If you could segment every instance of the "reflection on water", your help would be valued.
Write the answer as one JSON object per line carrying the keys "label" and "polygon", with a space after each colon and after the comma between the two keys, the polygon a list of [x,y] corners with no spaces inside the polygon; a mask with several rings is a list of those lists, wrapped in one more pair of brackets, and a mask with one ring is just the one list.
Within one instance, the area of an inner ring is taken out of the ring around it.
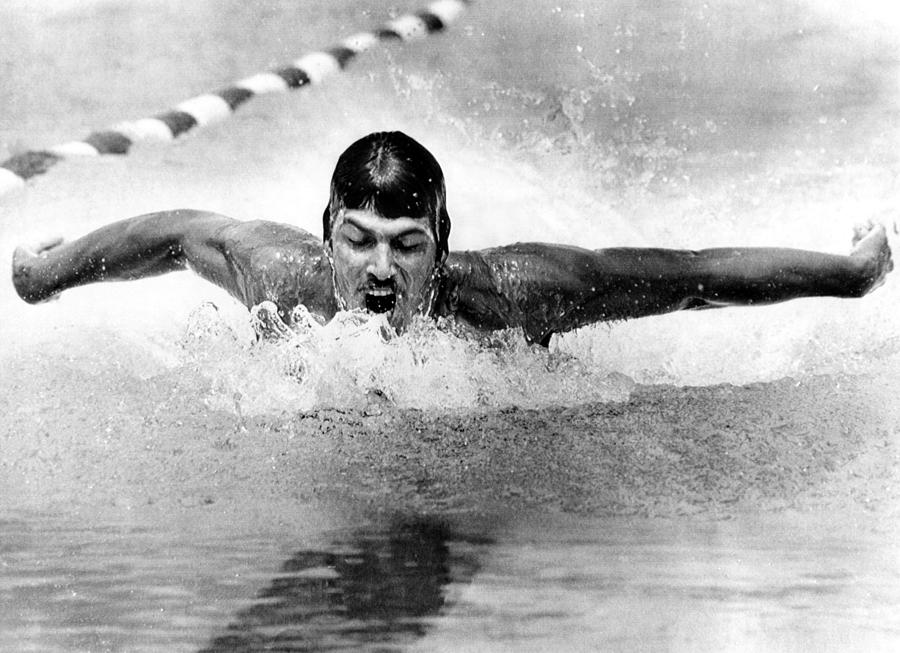
{"label": "reflection on water", "polygon": [[[203,300],[231,306],[223,295],[187,274],[127,284],[77,289],[47,306],[26,306],[0,283],[0,650],[52,652],[376,649],[552,651],[897,650],[900,639],[898,336],[899,276],[861,302],[810,301],[749,311],[701,312],[606,326],[561,339],[561,352],[502,356],[428,333],[429,349],[359,344],[303,359],[324,366],[326,412],[306,414],[294,380],[272,375],[286,364],[276,349],[245,351],[216,337],[185,352],[176,341]],[[400,128],[428,144],[446,169],[456,250],[546,239],[592,247],[640,245],[683,247],[778,245],[846,251],[853,222],[897,205],[898,57],[895,23],[863,19],[873,2],[641,0],[519,0],[514,3],[475,3],[448,35],[368,53],[345,73],[302,95],[256,98],[224,125],[212,125],[173,146],[136,148],[129,157],[66,162],[0,207],[0,269],[8,269],[12,245],[60,233],[71,237],[125,216],[189,205],[247,219],[265,217],[319,232],[331,164],[348,143],[368,131]],[[138,118],[369,27],[391,11],[376,1],[297,2],[48,2],[8,0],[0,6],[0,39],[7,52],[0,106],[0,152],[53,145],[121,120]],[[413,505],[408,514],[499,510],[508,520],[518,501],[542,511],[543,522],[492,525],[490,546],[480,547],[435,523],[414,521],[349,530],[318,503],[322,489],[352,501]],[[608,372],[667,388],[636,392],[627,404],[610,405],[601,385]],[[422,415],[357,404],[371,384]],[[467,412],[476,403],[519,407],[489,415]],[[334,374],[360,351],[357,377]],[[462,416],[432,415],[450,405],[462,408]],[[659,516],[642,522],[614,517],[635,513]],[[401,0],[396,9],[414,11],[426,3]]]}
{"label": "reflection on water", "polygon": [[900,522],[854,512],[762,517],[745,516],[728,521],[612,518],[600,519],[524,514],[492,517],[491,541],[459,534],[485,531],[485,523],[446,524],[440,519],[410,519],[316,532],[210,533],[186,525],[180,532],[88,525],[44,517],[0,523],[0,651],[118,651],[231,653],[257,651],[714,651],[893,651],[900,640],[900,568],[896,544]]}
{"label": "reflection on water", "polygon": [[[32,516],[26,519],[0,522],[0,651],[248,651],[393,650],[425,635],[433,619],[452,606],[461,586],[470,582],[478,569],[483,542],[457,536],[442,521],[419,518],[322,533],[235,535],[217,535],[187,528],[191,535],[129,527],[74,523],[70,520]],[[292,539],[310,542],[284,560]]]}
{"label": "reflection on water", "polygon": [[402,522],[383,532],[362,530],[350,533],[322,549],[296,551],[283,565],[280,573],[258,595],[258,603],[239,612],[223,634],[217,636],[203,652],[252,651],[305,651],[375,649],[382,650],[424,635],[428,628],[427,617],[437,616],[447,605],[448,584],[469,582],[478,567],[477,561],[469,556],[452,552],[448,545],[455,537],[443,523],[431,521]]}

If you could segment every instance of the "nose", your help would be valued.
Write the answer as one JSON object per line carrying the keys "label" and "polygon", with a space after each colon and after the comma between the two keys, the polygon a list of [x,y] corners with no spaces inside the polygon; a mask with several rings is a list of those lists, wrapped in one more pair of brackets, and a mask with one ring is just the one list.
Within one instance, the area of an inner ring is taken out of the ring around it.
{"label": "nose", "polygon": [[396,271],[393,252],[390,246],[386,243],[379,243],[374,249],[369,264],[367,272],[380,280],[386,280],[394,276]]}

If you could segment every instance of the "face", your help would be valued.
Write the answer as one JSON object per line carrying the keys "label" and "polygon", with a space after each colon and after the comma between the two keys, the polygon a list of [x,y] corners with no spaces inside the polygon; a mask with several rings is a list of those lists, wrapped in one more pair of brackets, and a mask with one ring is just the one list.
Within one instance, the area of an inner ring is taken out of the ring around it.
{"label": "face", "polygon": [[342,307],[347,310],[362,309],[375,313],[385,313],[390,324],[397,329],[403,329],[415,315],[429,310],[436,266],[436,243],[428,218],[403,217],[390,219],[368,210],[342,210],[333,222],[330,246],[334,270],[335,290]]}

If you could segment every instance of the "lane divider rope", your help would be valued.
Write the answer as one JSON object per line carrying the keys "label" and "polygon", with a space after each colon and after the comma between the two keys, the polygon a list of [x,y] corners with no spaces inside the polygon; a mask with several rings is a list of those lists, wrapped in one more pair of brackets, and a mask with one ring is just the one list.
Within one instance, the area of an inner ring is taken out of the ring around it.
{"label": "lane divider rope", "polygon": [[471,0],[435,0],[424,11],[399,16],[374,31],[357,33],[346,38],[339,44],[326,50],[308,53],[287,65],[242,79],[223,89],[191,98],[156,116],[117,124],[105,129],[93,132],[82,140],[63,143],[45,150],[28,151],[15,155],[0,163],[0,196],[24,186],[27,179],[44,173],[64,158],[112,154],[124,156],[135,142],[171,141],[196,128],[222,121],[227,118],[241,105],[256,95],[288,91],[318,84],[342,70],[358,55],[385,41],[413,41],[443,30],[456,20]]}

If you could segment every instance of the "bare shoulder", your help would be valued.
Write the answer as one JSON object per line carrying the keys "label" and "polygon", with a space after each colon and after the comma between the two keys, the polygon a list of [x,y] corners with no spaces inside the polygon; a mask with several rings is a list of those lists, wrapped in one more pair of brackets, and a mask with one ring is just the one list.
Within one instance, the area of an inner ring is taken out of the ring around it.
{"label": "bare shoulder", "polygon": [[486,285],[494,287],[508,283],[517,284],[558,284],[560,268],[577,268],[586,266],[595,261],[596,252],[575,246],[532,242],[520,243],[471,251],[454,251],[449,254],[446,264],[449,276],[464,286],[478,287]]}
{"label": "bare shoulder", "polygon": [[315,243],[319,240],[308,232],[296,226],[265,220],[243,220],[208,211],[189,209],[178,209],[144,215],[134,219],[143,230],[157,230],[161,233],[170,233],[179,234],[182,239],[196,244],[215,245],[225,241],[241,242],[251,247],[266,246],[275,246],[286,243]]}
{"label": "bare shoulder", "polygon": [[603,270],[598,264],[598,253],[580,247],[539,243],[517,243],[510,245],[475,251],[451,252],[445,265],[446,287],[441,305],[441,313],[453,315],[476,328],[490,330],[521,326],[529,341],[546,345],[553,333],[568,330],[586,322],[577,312],[596,296]]}
{"label": "bare shoulder", "polygon": [[249,221],[233,220],[216,226],[208,232],[209,235],[224,241],[240,242],[251,247],[314,246],[321,247],[321,240],[309,232],[296,226],[267,220],[253,220]]}
{"label": "bare shoulder", "polygon": [[462,322],[478,329],[491,330],[517,326],[528,326],[520,299],[530,293],[528,286],[528,262],[534,255],[531,246],[517,245],[473,251],[454,251],[449,254],[444,267],[444,286],[439,307],[440,314],[452,315]]}
{"label": "bare shoulder", "polygon": [[284,319],[288,317],[291,309],[299,302],[314,312],[326,316],[334,314],[331,267],[321,239],[301,228],[292,225],[262,220],[231,223],[215,235],[215,247],[228,263],[229,268],[239,281],[240,295],[247,307],[256,305],[263,301],[274,301]]}
{"label": "bare shoulder", "polygon": [[193,246],[199,248],[211,248],[218,251],[227,258],[236,262],[253,262],[257,265],[267,259],[275,261],[300,258],[319,257],[323,252],[321,240],[312,234],[296,226],[264,220],[245,221],[232,219],[217,220],[215,216],[200,216],[185,226],[185,245],[188,250]]}

